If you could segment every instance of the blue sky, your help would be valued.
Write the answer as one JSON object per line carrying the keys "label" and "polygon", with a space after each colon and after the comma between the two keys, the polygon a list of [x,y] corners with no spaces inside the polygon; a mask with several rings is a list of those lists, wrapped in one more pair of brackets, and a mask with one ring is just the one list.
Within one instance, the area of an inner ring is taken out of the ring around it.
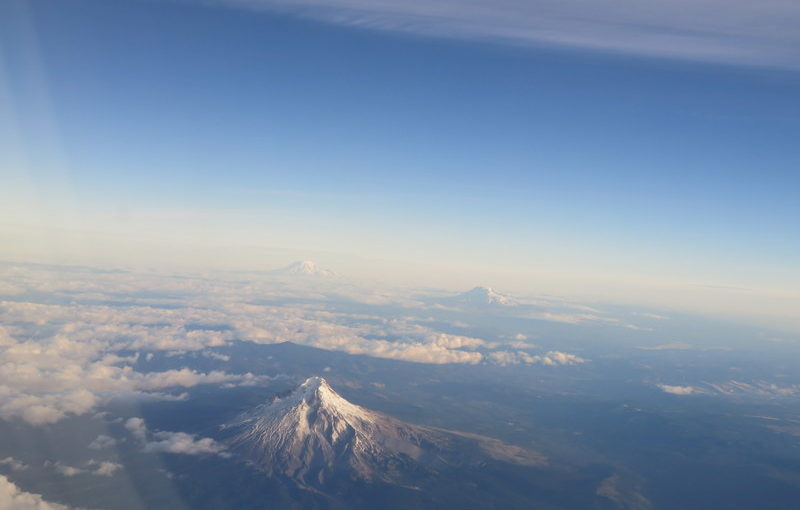
{"label": "blue sky", "polygon": [[[758,288],[795,300],[800,278],[800,149],[800,71],[789,28],[800,28],[798,12],[785,2],[771,2],[774,28],[721,38],[662,39],[690,21],[683,16],[661,16],[675,25],[608,33],[619,12],[586,13],[591,26],[558,26],[553,41],[520,33],[501,15],[485,20],[447,0],[435,24],[417,2],[405,3],[400,17],[388,0],[367,8],[358,0],[332,2],[324,9],[315,2],[254,2],[260,9],[243,9],[239,3],[55,1],[12,1],[0,8],[2,48],[0,166],[8,184],[0,191],[4,258],[115,264],[166,264],[182,248],[181,262],[262,269],[292,258],[319,258],[357,273],[358,268],[415,267],[414,282],[451,267],[451,284],[494,279],[518,284],[512,273],[525,274],[532,286],[538,277],[567,277]],[[545,18],[516,4],[520,26],[532,26]],[[729,22],[747,14],[746,3],[732,2]]]}

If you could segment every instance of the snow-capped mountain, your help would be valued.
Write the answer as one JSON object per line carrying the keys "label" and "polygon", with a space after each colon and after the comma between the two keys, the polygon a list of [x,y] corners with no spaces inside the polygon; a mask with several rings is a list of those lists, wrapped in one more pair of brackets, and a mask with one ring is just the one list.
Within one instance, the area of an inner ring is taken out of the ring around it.
{"label": "snow-capped mountain", "polygon": [[502,294],[489,287],[479,286],[456,296],[454,300],[463,304],[476,305],[511,306],[517,306],[517,301],[510,297]]}
{"label": "snow-capped mountain", "polygon": [[487,437],[410,424],[381,413],[369,410],[351,403],[336,393],[322,377],[310,377],[290,394],[242,414],[225,428],[228,435],[230,448],[270,476],[285,476],[306,487],[321,487],[332,479],[344,478],[400,484],[412,483],[414,477],[450,466],[460,466],[494,460],[522,465],[536,465],[545,462],[541,455]]}
{"label": "snow-capped mountain", "polygon": [[276,273],[284,275],[293,275],[308,276],[330,278],[336,276],[336,273],[328,269],[322,268],[313,262],[311,261],[297,261],[283,268],[276,270]]}

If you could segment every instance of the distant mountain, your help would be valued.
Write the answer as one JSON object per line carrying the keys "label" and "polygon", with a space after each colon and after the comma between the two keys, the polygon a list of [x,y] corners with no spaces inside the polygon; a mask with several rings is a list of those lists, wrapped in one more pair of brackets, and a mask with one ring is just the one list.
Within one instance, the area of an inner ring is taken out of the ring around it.
{"label": "distant mountain", "polygon": [[275,271],[276,274],[298,276],[307,276],[328,278],[335,277],[336,273],[331,270],[319,267],[318,265],[311,261],[298,261]]}
{"label": "distant mountain", "polygon": [[349,402],[336,393],[322,377],[310,377],[291,393],[241,415],[226,427],[230,449],[270,476],[287,477],[302,487],[320,489],[333,479],[347,479],[368,482],[382,482],[403,486],[413,486],[422,479],[448,467],[478,466],[493,461],[528,466],[544,464],[544,458],[538,454],[488,437],[410,424],[381,413],[369,410]]}
{"label": "distant mountain", "polygon": [[515,306],[519,303],[512,298],[502,294],[489,287],[479,286],[468,291],[453,297],[449,301],[477,306]]}

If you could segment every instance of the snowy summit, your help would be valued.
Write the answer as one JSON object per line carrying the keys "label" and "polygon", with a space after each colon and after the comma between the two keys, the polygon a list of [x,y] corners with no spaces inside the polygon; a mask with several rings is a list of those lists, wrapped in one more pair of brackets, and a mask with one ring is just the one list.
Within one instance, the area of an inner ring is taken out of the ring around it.
{"label": "snowy summit", "polygon": [[294,275],[320,277],[328,278],[336,276],[336,273],[328,269],[322,268],[313,262],[311,261],[298,261],[276,271],[277,273],[287,275]]}
{"label": "snowy summit", "polygon": [[518,304],[517,301],[510,297],[497,292],[490,287],[479,286],[456,296],[456,300],[462,303],[473,305],[486,305],[509,306],[514,306]]}

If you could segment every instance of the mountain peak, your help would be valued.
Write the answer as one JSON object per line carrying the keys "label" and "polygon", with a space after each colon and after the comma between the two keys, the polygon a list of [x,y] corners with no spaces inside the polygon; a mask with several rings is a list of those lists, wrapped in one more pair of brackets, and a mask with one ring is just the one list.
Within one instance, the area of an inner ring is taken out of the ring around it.
{"label": "mountain peak", "polygon": [[368,411],[353,404],[346,400],[333,390],[325,379],[319,376],[313,376],[308,378],[302,383],[289,395],[280,401],[275,401],[270,405],[280,404],[280,407],[293,406],[302,403],[310,409],[317,408],[324,408],[335,412],[339,414],[338,418],[346,420],[355,416],[362,418],[368,415]]}
{"label": "mountain peak", "polygon": [[333,271],[320,267],[314,262],[305,260],[307,261],[298,261],[276,271],[279,273],[289,275],[298,275],[307,276],[324,277],[328,278],[336,275]]}
{"label": "mountain peak", "polygon": [[297,389],[309,389],[315,391],[323,387],[331,388],[327,382],[323,377],[317,376],[313,376],[306,379]]}
{"label": "mountain peak", "polygon": [[508,296],[501,294],[490,287],[482,286],[477,286],[472,289],[455,297],[461,302],[474,305],[489,305],[512,306],[517,304],[516,300]]}
{"label": "mountain peak", "polygon": [[[432,462],[438,467],[484,461],[488,458],[500,461],[531,465],[543,462],[540,455],[488,438],[410,424],[351,403],[334,391],[324,378],[315,376],[307,379],[292,392],[243,414],[225,428],[233,435],[229,441],[232,450],[242,455],[252,464],[268,474],[288,477],[302,486],[323,486],[332,478],[347,477],[364,480],[379,480],[391,483],[400,483],[409,475],[427,469],[425,465]],[[387,471],[387,464],[395,467]]]}

